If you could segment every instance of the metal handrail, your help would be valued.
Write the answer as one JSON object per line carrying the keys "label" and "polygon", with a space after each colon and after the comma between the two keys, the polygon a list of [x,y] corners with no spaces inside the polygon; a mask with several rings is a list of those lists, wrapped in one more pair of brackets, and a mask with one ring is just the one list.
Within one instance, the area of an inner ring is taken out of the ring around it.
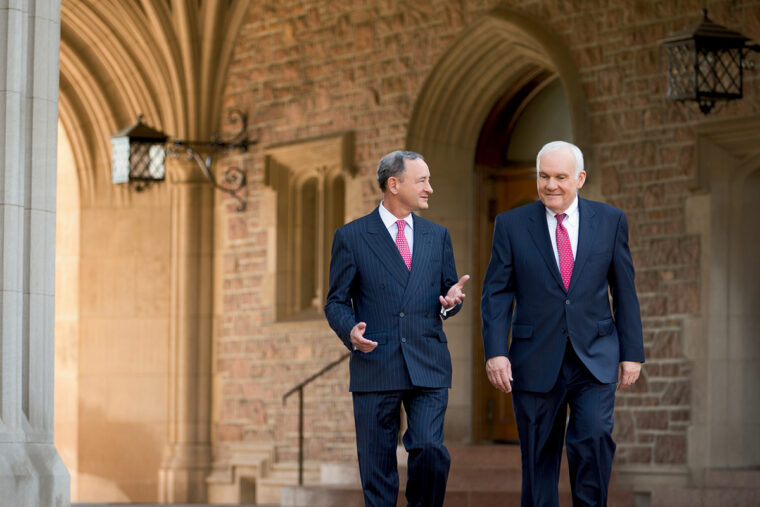
{"label": "metal handrail", "polygon": [[350,352],[343,355],[297,385],[284,394],[282,400],[284,406],[288,397],[298,391],[299,407],[299,432],[298,471],[298,482],[299,486],[303,486],[303,414],[304,410],[303,399],[303,391],[304,387],[330,370],[349,357],[351,354]]}

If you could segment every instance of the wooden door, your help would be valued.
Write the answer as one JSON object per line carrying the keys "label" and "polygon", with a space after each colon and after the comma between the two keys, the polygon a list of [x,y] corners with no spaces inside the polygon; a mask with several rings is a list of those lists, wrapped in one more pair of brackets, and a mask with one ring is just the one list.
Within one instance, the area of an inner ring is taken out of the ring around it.
{"label": "wooden door", "polygon": [[[477,271],[475,278],[478,286],[472,288],[479,297],[482,287],[482,283],[490,258],[495,218],[497,214],[510,209],[537,200],[536,169],[524,165],[499,169],[489,168],[479,168],[478,188]],[[473,391],[473,432],[475,441],[496,442],[516,442],[518,438],[517,428],[512,406],[512,395],[502,393],[491,386],[485,374],[480,318],[476,318],[473,340]]]}

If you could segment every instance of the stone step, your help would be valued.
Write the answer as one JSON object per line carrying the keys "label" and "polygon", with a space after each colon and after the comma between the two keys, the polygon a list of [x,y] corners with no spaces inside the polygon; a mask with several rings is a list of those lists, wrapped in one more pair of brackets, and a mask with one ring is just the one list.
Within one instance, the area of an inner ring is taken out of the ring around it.
{"label": "stone step", "polygon": [[[449,473],[447,484],[447,491],[461,490],[506,491],[519,491],[521,487],[521,474],[519,470],[508,471],[490,468],[484,469],[466,469],[452,468]],[[350,475],[344,471],[341,475],[345,477],[349,477],[353,479],[334,479],[334,472],[318,484],[314,482],[305,481],[305,485],[322,485],[334,487],[342,486],[358,488],[360,483],[358,469]],[[569,491],[569,476],[566,468],[562,468],[560,474],[559,489]],[[407,480],[407,470],[406,466],[399,466],[399,480],[400,488],[405,488]]]}
{"label": "stone step", "polygon": [[748,489],[756,489],[760,488],[760,469],[710,469],[705,472],[705,488],[725,488]]}
{"label": "stone step", "polygon": [[[520,505],[521,476],[521,459],[519,445],[447,445],[452,461],[447,487],[445,507],[479,507]],[[356,463],[350,464],[331,464],[322,467],[322,484],[302,487],[283,487],[281,500],[282,506],[334,507],[363,506],[363,497],[360,486]],[[567,463],[563,456],[559,483],[560,505],[572,506]],[[611,491],[608,505],[616,507],[631,507],[635,505],[633,492],[625,491]],[[406,483],[406,453],[401,447],[398,454],[400,491],[398,505],[405,506],[404,490]]]}
{"label": "stone step", "polygon": [[489,468],[521,470],[521,457],[519,445],[466,445],[458,444],[456,445],[447,445],[452,463],[458,468],[470,468],[485,469]]}
{"label": "stone step", "polygon": [[649,507],[760,507],[760,488],[751,489],[745,488],[705,488],[701,489],[691,488],[676,488],[672,489],[657,489],[651,492]]}
{"label": "stone step", "polygon": [[[269,468],[267,475],[267,479],[286,481],[290,481],[291,484],[298,479],[298,462],[280,462],[272,464]],[[304,463],[303,472],[304,482],[308,484],[319,483],[321,463],[313,461],[308,461]]]}
{"label": "stone step", "polygon": [[760,469],[707,469],[704,474],[703,486],[699,488],[673,488],[663,487],[655,488],[650,494],[650,507],[755,507],[760,506]]}
{"label": "stone step", "polygon": [[[281,498],[281,490],[283,486],[291,486],[298,483],[298,466],[297,462],[288,462],[284,463],[276,463],[272,465],[267,476],[258,480],[256,484],[256,494],[255,498],[258,504],[275,505],[279,503]],[[309,461],[304,463],[303,478],[304,485],[314,485],[320,483],[320,468],[319,463]]]}
{"label": "stone step", "polygon": [[[453,445],[447,447],[451,456],[451,467],[447,483],[447,491],[457,490],[508,491],[519,491],[521,487],[521,457],[519,445]],[[569,472],[566,457],[563,453],[560,471],[559,484],[559,491],[570,491]],[[407,476],[407,467],[400,463],[399,470],[400,487],[405,487]],[[615,474],[613,470],[610,484],[615,484]]]}
{"label": "stone step", "polygon": [[[281,506],[296,507],[364,507],[362,491],[356,488],[333,486],[311,486],[302,488],[290,487],[284,487]],[[450,491],[448,487],[443,507],[520,507],[520,491]],[[634,493],[614,491],[610,493],[608,500],[608,507],[635,507]],[[572,498],[569,492],[560,492],[559,498],[561,507],[572,507]],[[397,507],[403,507],[407,504],[403,491],[399,491]]]}
{"label": "stone step", "polygon": [[[464,477],[460,480],[467,481],[479,474],[487,476],[491,476],[497,473],[507,473],[514,472],[521,473],[521,462],[519,446],[514,445],[467,445],[461,444],[451,445],[447,444],[447,448],[451,456],[452,466],[448,480],[458,480],[457,478],[463,471]],[[359,484],[360,481],[357,462],[351,463],[323,463],[321,467],[321,483],[334,485],[345,484]],[[397,452],[399,474],[402,484],[406,477],[407,452],[400,446]],[[562,470],[566,470],[566,464],[563,460]]]}

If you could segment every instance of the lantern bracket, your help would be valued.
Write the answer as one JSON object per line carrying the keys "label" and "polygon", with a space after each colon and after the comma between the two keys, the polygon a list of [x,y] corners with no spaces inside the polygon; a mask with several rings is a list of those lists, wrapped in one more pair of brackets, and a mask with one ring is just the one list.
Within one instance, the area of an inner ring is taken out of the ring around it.
{"label": "lantern bracket", "polygon": [[167,147],[167,154],[174,157],[185,155],[187,159],[195,161],[202,173],[214,187],[236,199],[238,202],[237,211],[244,211],[247,203],[239,193],[247,184],[245,171],[234,165],[227,168],[224,173],[221,184],[217,179],[212,170],[212,164],[215,158],[233,151],[237,151],[243,153],[248,151],[249,146],[256,144],[258,140],[249,139],[247,133],[247,115],[237,108],[229,112],[229,122],[240,124],[238,130],[231,138],[224,140],[219,133],[214,133],[209,141],[184,140],[176,139],[170,142]]}

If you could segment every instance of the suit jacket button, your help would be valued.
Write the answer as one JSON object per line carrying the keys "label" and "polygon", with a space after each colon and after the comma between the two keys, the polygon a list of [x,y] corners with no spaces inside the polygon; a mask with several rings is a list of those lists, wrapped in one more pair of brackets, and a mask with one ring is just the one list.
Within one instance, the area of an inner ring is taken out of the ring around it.
{"label": "suit jacket button", "polygon": [[400,312],[399,317],[403,317],[402,318],[405,316],[404,312]]}
{"label": "suit jacket button", "polygon": [[570,304],[570,300],[568,298],[565,302],[566,305],[569,305]]}
{"label": "suit jacket button", "polygon": [[406,343],[406,338],[404,337],[402,337],[401,340],[402,343]]}

